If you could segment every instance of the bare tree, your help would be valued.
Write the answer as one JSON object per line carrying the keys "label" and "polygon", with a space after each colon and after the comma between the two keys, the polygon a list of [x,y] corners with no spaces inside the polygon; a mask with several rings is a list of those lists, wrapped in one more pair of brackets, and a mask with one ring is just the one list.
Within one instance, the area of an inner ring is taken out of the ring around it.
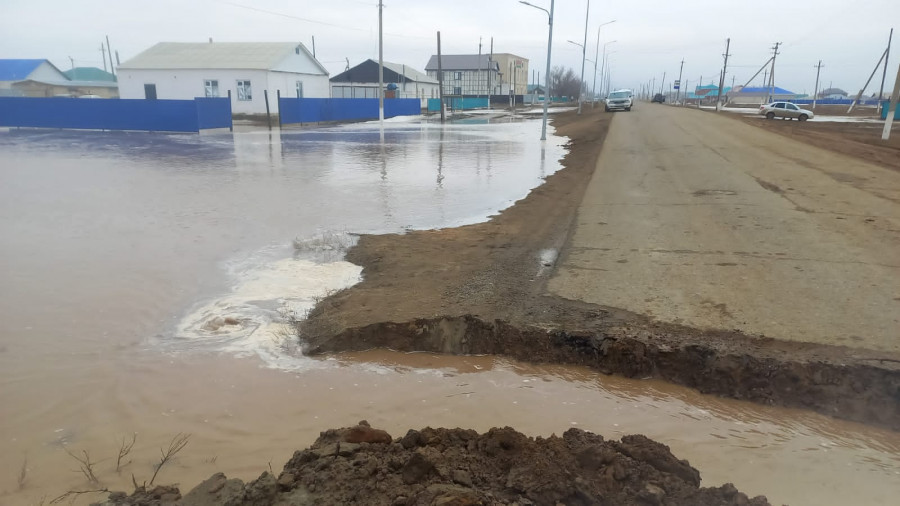
{"label": "bare tree", "polygon": [[556,96],[577,97],[579,93],[579,83],[580,79],[572,69],[559,66],[555,66],[550,73],[550,91],[552,96]]}

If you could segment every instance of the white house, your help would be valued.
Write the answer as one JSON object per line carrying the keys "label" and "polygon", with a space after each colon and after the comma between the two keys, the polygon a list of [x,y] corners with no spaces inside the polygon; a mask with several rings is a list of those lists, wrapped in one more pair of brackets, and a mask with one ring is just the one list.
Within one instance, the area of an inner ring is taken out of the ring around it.
{"label": "white house", "polygon": [[153,46],[118,67],[119,97],[126,99],[192,99],[196,97],[225,97],[231,92],[233,113],[266,114],[265,90],[268,92],[269,109],[273,114],[278,112],[277,93],[284,97],[304,97],[329,98],[329,85],[328,72],[312,55],[302,43],[256,42],[251,43],[235,42],[181,43],[162,42]]}
{"label": "white house", "polygon": [[[422,100],[439,97],[439,88],[437,80],[426,75],[407,65],[388,62],[383,62],[383,82],[386,88],[386,98],[418,98]],[[370,59],[331,78],[332,96],[336,98],[377,98],[379,65],[377,61]]]}

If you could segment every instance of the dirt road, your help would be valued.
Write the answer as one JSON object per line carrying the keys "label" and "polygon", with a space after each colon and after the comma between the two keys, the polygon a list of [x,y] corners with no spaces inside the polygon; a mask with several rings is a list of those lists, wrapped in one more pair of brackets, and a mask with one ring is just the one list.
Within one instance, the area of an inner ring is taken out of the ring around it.
{"label": "dirt road", "polygon": [[563,297],[622,308],[662,320],[704,328],[732,329],[784,339],[895,351],[900,350],[900,173],[808,145],[708,112],[645,104],[630,113],[616,115],[579,211],[574,235],[548,290]]}
{"label": "dirt road", "polygon": [[[794,142],[731,118],[646,104],[631,113],[612,115],[601,110],[553,115],[557,132],[571,139],[563,167],[523,199],[488,222],[451,229],[363,237],[347,254],[348,260],[364,267],[362,283],[324,299],[296,328],[308,354],[385,348],[407,351],[502,355],[530,362],[576,364],[631,377],[663,379],[710,393],[768,404],[798,407],[900,430],[900,355],[890,333],[898,328],[897,173]],[[558,262],[544,255],[555,248],[563,252]]]}

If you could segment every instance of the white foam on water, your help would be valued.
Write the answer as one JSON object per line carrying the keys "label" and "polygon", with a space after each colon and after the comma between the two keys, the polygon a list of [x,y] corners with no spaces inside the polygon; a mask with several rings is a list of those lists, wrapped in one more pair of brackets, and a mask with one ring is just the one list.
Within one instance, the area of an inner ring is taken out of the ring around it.
{"label": "white foam on water", "polygon": [[[271,254],[270,248],[244,259],[229,263],[226,269],[235,282],[230,292],[201,304],[184,317],[176,327],[176,337],[206,347],[240,356],[258,356],[270,367],[289,369],[306,369],[323,365],[329,362],[303,357],[299,349],[299,341],[289,321],[303,319],[319,300],[331,293],[352,286],[361,280],[362,267],[343,260],[343,251],[353,242],[338,234],[294,240],[295,256],[271,261],[259,261]],[[328,258],[330,253],[340,258]]]}

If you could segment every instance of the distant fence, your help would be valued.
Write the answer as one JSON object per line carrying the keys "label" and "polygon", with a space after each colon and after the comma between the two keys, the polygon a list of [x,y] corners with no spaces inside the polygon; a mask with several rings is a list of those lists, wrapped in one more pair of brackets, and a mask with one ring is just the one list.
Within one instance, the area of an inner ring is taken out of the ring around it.
{"label": "distant fence", "polygon": [[[325,122],[330,121],[367,120],[379,118],[379,100],[375,98],[291,98],[279,97],[279,115],[281,124]],[[388,118],[397,116],[421,114],[421,103],[419,99],[384,99],[384,117]]]}
{"label": "distant fence", "polygon": [[[448,109],[455,110],[466,110],[484,108],[488,108],[488,97],[479,98],[459,97],[449,97],[444,99],[445,105]],[[428,112],[440,112],[440,99],[428,99]]]}
{"label": "distant fence", "polygon": [[219,128],[230,128],[232,124],[230,98],[196,98],[192,100],[99,99],[88,99],[57,97],[47,98],[17,97],[0,97],[0,126],[11,127],[112,130],[158,131],[163,132],[197,132],[202,129]]}

